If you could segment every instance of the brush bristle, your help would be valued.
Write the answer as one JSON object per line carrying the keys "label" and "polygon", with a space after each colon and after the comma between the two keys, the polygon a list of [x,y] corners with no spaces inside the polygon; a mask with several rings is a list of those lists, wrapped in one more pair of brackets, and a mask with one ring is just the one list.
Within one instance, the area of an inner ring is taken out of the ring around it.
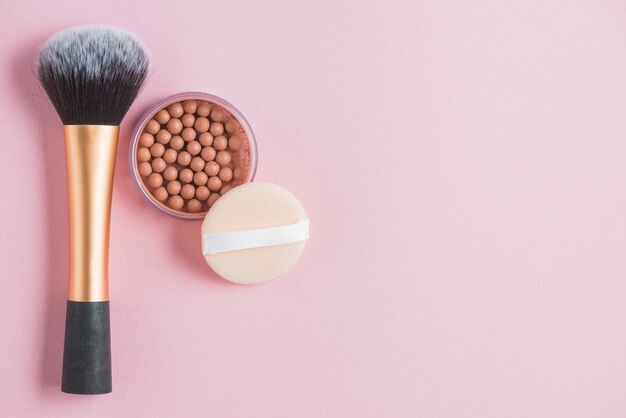
{"label": "brush bristle", "polygon": [[36,70],[39,79],[61,119],[65,125],[119,125],[139,92],[147,75],[149,62],[147,53],[141,41],[131,33],[117,28],[101,25],[87,25],[67,29],[53,35],[39,50],[36,62]]}

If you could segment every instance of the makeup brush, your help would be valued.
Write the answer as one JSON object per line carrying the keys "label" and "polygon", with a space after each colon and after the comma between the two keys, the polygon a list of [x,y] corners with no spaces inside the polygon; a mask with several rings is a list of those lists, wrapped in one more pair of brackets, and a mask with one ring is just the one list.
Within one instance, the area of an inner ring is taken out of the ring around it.
{"label": "makeup brush", "polygon": [[148,71],[148,56],[142,42],[131,33],[114,27],[99,25],[86,25],[67,29],[53,35],[39,50],[36,61],[36,71],[41,84],[64,124],[70,219],[70,270],[61,391],[77,394],[99,394],[112,392],[108,280],[109,229],[111,198],[119,125],[142,87]]}

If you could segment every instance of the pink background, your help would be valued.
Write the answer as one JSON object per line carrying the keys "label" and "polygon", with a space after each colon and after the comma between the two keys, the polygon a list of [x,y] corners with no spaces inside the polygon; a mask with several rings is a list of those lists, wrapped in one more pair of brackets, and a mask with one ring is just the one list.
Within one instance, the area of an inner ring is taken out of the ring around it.
{"label": "pink background", "polygon": [[[569,417],[626,417],[626,7],[620,0],[440,1],[217,2],[69,1],[4,1],[0,18],[0,76],[2,137],[0,266],[0,415],[7,417]],[[93,398],[66,395],[59,392],[68,253],[65,173],[61,123],[33,78],[32,65],[35,48],[56,31],[74,24],[110,23],[135,31],[151,49],[153,72],[145,90],[130,111],[122,127],[113,205],[111,268],[114,393]],[[131,183],[126,155],[130,131],[143,110],[167,95],[188,90],[208,91],[232,102],[246,115],[258,137],[260,153],[258,180],[280,183],[301,198],[312,220],[312,237],[302,259],[289,274],[268,284],[244,288],[221,280],[203,263],[198,240],[200,223],[173,220],[150,208]]]}

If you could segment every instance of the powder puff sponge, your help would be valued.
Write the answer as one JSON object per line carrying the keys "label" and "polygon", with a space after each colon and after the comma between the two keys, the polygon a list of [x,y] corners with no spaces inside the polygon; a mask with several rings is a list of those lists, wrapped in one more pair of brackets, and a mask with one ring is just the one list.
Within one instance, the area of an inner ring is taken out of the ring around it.
{"label": "powder puff sponge", "polygon": [[[302,205],[292,193],[280,186],[267,183],[248,183],[233,189],[216,201],[207,214],[202,226],[203,239],[209,234],[215,237],[228,233],[238,231],[258,231],[259,229],[283,232],[280,227],[296,226],[299,231],[292,231],[287,235],[296,242],[252,248],[239,249],[208,254],[205,246],[205,258],[207,262],[216,273],[227,280],[243,284],[250,284],[263,282],[279,276],[291,268],[303,252],[308,236],[308,218]],[[306,226],[306,231],[296,225]],[[291,232],[296,232],[295,237]]]}

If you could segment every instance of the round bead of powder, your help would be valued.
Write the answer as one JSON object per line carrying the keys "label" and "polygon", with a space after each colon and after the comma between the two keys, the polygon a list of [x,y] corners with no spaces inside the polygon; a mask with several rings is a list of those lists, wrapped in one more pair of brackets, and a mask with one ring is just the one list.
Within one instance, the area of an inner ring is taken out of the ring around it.
{"label": "round bead of powder", "polygon": [[201,133],[206,132],[210,129],[210,124],[209,120],[205,117],[199,117],[195,120],[194,127],[197,131]]}
{"label": "round bead of powder", "polygon": [[137,151],[137,160],[141,162],[145,162],[150,160],[151,155],[151,151],[147,148],[143,147],[139,147]]}
{"label": "round bead of powder", "polygon": [[232,189],[232,186],[230,185],[225,185],[219,190],[220,195],[223,195]]}
{"label": "round bead of powder", "polygon": [[206,201],[210,195],[210,191],[209,190],[206,186],[203,185],[197,188],[196,189],[195,196],[198,200],[202,201]]}
{"label": "round bead of powder", "polygon": [[150,147],[154,142],[154,136],[149,133],[145,132],[140,135],[139,140],[139,145],[143,147]]}
{"label": "round bead of powder", "polygon": [[168,131],[173,134],[177,134],[180,133],[183,128],[182,122],[178,119],[170,119],[166,126]]}
{"label": "round bead of powder", "polygon": [[227,167],[223,167],[220,171],[218,176],[223,182],[227,182],[231,181],[233,177],[233,173],[231,168]]}
{"label": "round bead of powder", "polygon": [[217,153],[215,160],[220,166],[226,166],[230,163],[231,159],[231,154],[227,151],[221,151]]}
{"label": "round bead of powder", "polygon": [[175,167],[171,166],[164,168],[163,174],[162,174],[165,180],[171,181],[175,180],[178,176],[178,171]]}
{"label": "round bead of powder", "polygon": [[179,181],[171,181],[167,184],[166,189],[170,195],[176,195],[180,193],[182,187]]}
{"label": "round bead of powder", "polygon": [[227,114],[225,110],[223,108],[216,106],[211,111],[210,116],[212,120],[217,122],[221,122],[225,120]]}
{"label": "round bead of powder", "polygon": [[242,143],[242,138],[238,135],[233,135],[228,139],[228,144],[229,148],[235,151],[237,151],[241,149],[243,142]]}
{"label": "round bead of powder", "polygon": [[167,109],[169,114],[174,118],[178,118],[182,116],[184,112],[183,106],[178,102],[170,104]]}
{"label": "round bead of powder", "polygon": [[194,99],[190,99],[182,102],[183,110],[187,113],[192,114],[196,111],[197,107],[197,103]]}
{"label": "round bead of powder", "polygon": [[164,153],[165,149],[164,145],[159,143],[154,143],[150,148],[150,154],[154,157],[161,157]]}
{"label": "round bead of powder", "polygon": [[187,211],[191,213],[195,213],[200,212],[202,205],[200,201],[196,199],[192,199],[187,202]]}
{"label": "round bead of powder", "polygon": [[183,151],[178,154],[177,161],[179,165],[186,166],[190,163],[192,157],[191,156],[187,151]]}
{"label": "round bead of powder", "polygon": [[183,207],[184,201],[182,197],[177,195],[173,195],[169,197],[167,201],[167,205],[171,208],[175,210],[179,210]]}
{"label": "round bead of powder", "polygon": [[181,119],[181,121],[184,127],[189,127],[187,128],[193,127],[195,120],[195,116],[191,114],[185,114]]}
{"label": "round bead of powder", "polygon": [[141,162],[138,166],[138,171],[141,176],[145,177],[149,176],[152,172],[152,167],[150,163],[148,162]]}
{"label": "round bead of powder", "polygon": [[194,174],[192,170],[187,168],[180,171],[179,176],[180,180],[184,183],[190,183],[193,179]]}
{"label": "round bead of powder", "polygon": [[200,157],[196,156],[197,157],[193,157],[190,163],[190,167],[194,172],[202,171],[205,165],[205,161]]}
{"label": "round bead of powder", "polygon": [[166,189],[162,186],[160,187],[159,187],[155,190],[152,193],[156,200],[160,202],[162,202],[166,200],[168,196],[168,193]]}
{"label": "round bead of powder", "polygon": [[181,189],[180,194],[184,199],[190,199],[194,197],[195,193],[195,188],[193,185],[189,184],[184,184]]}
{"label": "round bead of powder", "polygon": [[144,131],[154,135],[155,134],[161,129],[159,122],[153,119],[152,119],[146,123]]}
{"label": "round bead of powder", "polygon": [[225,131],[231,134],[235,133],[239,127],[239,124],[236,119],[232,118],[225,123]]}
{"label": "round bead of powder", "polygon": [[200,155],[206,161],[213,161],[216,155],[216,152],[214,148],[210,146],[208,146],[203,148]]}
{"label": "round bead of powder", "polygon": [[213,176],[208,179],[207,183],[207,187],[212,191],[217,191],[220,189],[222,185],[222,181],[217,176]]}
{"label": "round bead of powder", "polygon": [[184,145],[184,141],[182,137],[177,135],[176,135],[171,138],[169,145],[171,149],[178,150],[182,149]]}
{"label": "round bead of powder", "polygon": [[163,155],[163,159],[168,163],[173,163],[176,161],[178,153],[173,149],[169,148],[167,149],[166,149]]}
{"label": "round bead of powder", "polygon": [[217,193],[213,193],[209,196],[208,201],[208,205],[211,206],[215,203],[215,201],[219,199],[220,195]]}
{"label": "round bead of powder", "polygon": [[215,122],[211,124],[209,128],[209,131],[212,135],[217,136],[223,134],[224,130],[224,128],[223,124],[218,122]]}
{"label": "round bead of powder", "polygon": [[225,136],[221,135],[220,135],[216,137],[215,137],[213,142],[213,146],[216,150],[221,151],[226,149],[228,145],[228,141]]}
{"label": "round bead of powder", "polygon": [[155,114],[154,119],[162,125],[166,124],[170,119],[171,117],[169,113],[166,109],[162,109]]}
{"label": "round bead of powder", "polygon": [[215,176],[219,173],[220,167],[215,161],[211,161],[207,162],[204,168],[204,172],[208,175],[211,176]]}
{"label": "round bead of powder", "polygon": [[208,179],[208,175],[205,173],[201,171],[194,173],[193,180],[194,184],[198,186],[202,186],[206,184],[207,184]]}
{"label": "round bead of powder", "polygon": [[164,159],[159,157],[160,158],[155,158],[152,162],[152,168],[154,172],[161,173],[164,171],[167,166],[166,161],[165,163]]}
{"label": "round bead of powder", "polygon": [[186,150],[193,156],[197,155],[201,152],[202,148],[201,144],[197,141],[192,141],[187,144]]}
{"label": "round bead of powder", "polygon": [[147,180],[147,184],[152,187],[156,188],[161,186],[163,182],[163,177],[159,174],[157,173],[153,173],[148,176]]}
{"label": "round bead of powder", "polygon": [[246,169],[242,166],[237,166],[233,171],[233,175],[235,179],[240,181],[245,179],[247,175]]}
{"label": "round bead of powder", "polygon": [[198,138],[198,140],[202,146],[210,146],[213,142],[213,136],[208,132],[203,132]]}
{"label": "round bead of powder", "polygon": [[169,131],[165,129],[160,129],[156,135],[156,139],[159,143],[163,144],[167,144],[171,141],[172,135]]}
{"label": "round bead of powder", "polygon": [[208,116],[211,110],[211,107],[209,103],[205,101],[201,101],[198,105],[196,110],[196,114],[200,116],[204,117]]}
{"label": "round bead of powder", "polygon": [[186,142],[193,141],[196,137],[196,131],[192,128],[186,128],[182,131],[181,135],[184,141],[185,140]]}

